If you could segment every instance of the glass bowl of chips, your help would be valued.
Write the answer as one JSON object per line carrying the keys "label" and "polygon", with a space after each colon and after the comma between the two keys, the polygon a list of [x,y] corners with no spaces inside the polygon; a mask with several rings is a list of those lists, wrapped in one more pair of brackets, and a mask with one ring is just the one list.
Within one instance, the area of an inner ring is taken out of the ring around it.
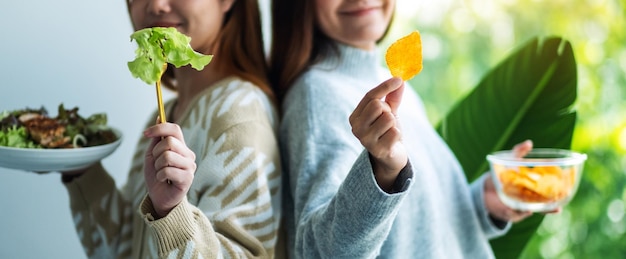
{"label": "glass bowl of chips", "polygon": [[586,155],[568,150],[545,148],[538,148],[531,150],[525,157],[517,157],[512,150],[498,151],[488,155],[487,159],[490,165],[492,178],[497,192],[503,203],[513,209],[524,211],[541,212],[552,211],[567,204],[573,197],[577,190],[582,173],[583,165],[587,157]]}

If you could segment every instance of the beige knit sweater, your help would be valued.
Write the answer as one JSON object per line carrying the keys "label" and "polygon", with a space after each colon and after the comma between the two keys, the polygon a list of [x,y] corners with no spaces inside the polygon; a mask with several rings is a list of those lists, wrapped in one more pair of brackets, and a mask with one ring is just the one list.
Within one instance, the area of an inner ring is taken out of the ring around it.
{"label": "beige knit sweater", "polygon": [[[180,123],[187,145],[195,152],[197,168],[194,180],[185,200],[171,211],[166,217],[156,220],[152,216],[154,210],[145,188],[143,172],[143,156],[150,139],[143,138],[139,141],[125,187],[118,191],[112,178],[100,164],[93,165],[84,175],[66,184],[70,196],[71,208],[77,232],[87,255],[91,258],[232,258],[251,257],[270,258],[274,256],[280,217],[280,160],[276,134],[278,120],[276,110],[264,93],[248,82],[233,77],[221,81],[198,95],[184,114]],[[172,110],[175,99],[166,103],[166,110]],[[148,120],[153,123],[157,113]]]}

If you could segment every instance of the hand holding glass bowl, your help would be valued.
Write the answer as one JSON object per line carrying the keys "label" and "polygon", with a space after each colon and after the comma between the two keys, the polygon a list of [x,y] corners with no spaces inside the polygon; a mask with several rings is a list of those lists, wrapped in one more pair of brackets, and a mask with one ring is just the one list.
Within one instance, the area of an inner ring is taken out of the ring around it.
{"label": "hand holding glass bowl", "polygon": [[490,165],[492,178],[498,195],[504,204],[515,210],[538,212],[549,212],[565,205],[572,199],[578,188],[586,155],[564,149],[536,148],[523,157],[516,157],[512,150],[498,151],[488,155],[487,159]]}

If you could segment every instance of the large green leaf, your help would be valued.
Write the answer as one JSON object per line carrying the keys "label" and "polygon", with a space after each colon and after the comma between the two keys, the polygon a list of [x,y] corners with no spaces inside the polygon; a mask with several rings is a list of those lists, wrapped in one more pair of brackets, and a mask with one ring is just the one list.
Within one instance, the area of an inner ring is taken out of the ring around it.
{"label": "large green leaf", "polygon": [[[448,144],[459,160],[470,182],[488,170],[486,155],[497,150],[511,149],[514,145],[528,139],[533,140],[535,147],[570,148],[576,117],[573,105],[576,98],[577,82],[576,63],[570,43],[558,37],[532,39],[487,73],[478,85],[447,114],[437,127],[438,131]],[[544,215],[536,214],[534,216],[514,225],[508,234],[490,242],[498,258],[517,258],[542,221]]]}

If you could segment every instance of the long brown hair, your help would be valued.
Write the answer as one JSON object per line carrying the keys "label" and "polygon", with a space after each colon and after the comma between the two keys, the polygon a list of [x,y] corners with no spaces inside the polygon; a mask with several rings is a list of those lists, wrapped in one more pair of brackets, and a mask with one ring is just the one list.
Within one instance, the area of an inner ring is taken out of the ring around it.
{"label": "long brown hair", "polygon": [[[257,0],[235,0],[232,7],[225,16],[220,32],[217,37],[216,46],[213,62],[218,62],[217,68],[222,72],[239,76],[243,79],[251,82],[256,85],[273,99],[275,99],[275,95],[269,85],[268,74],[268,65],[265,58],[259,6]],[[173,71],[175,66],[168,64],[168,68],[162,77],[162,85],[170,89],[175,91],[177,86]],[[130,3],[127,1],[128,10],[130,10]]]}
{"label": "long brown hair", "polygon": [[[269,58],[270,67],[269,78],[272,86],[279,99],[282,99],[296,79],[312,65],[326,57],[339,54],[336,41],[330,38],[321,31],[316,21],[316,8],[314,0],[272,0],[271,8],[272,10],[272,41]],[[380,42],[386,36],[391,24],[391,20],[382,38],[377,41]]]}

